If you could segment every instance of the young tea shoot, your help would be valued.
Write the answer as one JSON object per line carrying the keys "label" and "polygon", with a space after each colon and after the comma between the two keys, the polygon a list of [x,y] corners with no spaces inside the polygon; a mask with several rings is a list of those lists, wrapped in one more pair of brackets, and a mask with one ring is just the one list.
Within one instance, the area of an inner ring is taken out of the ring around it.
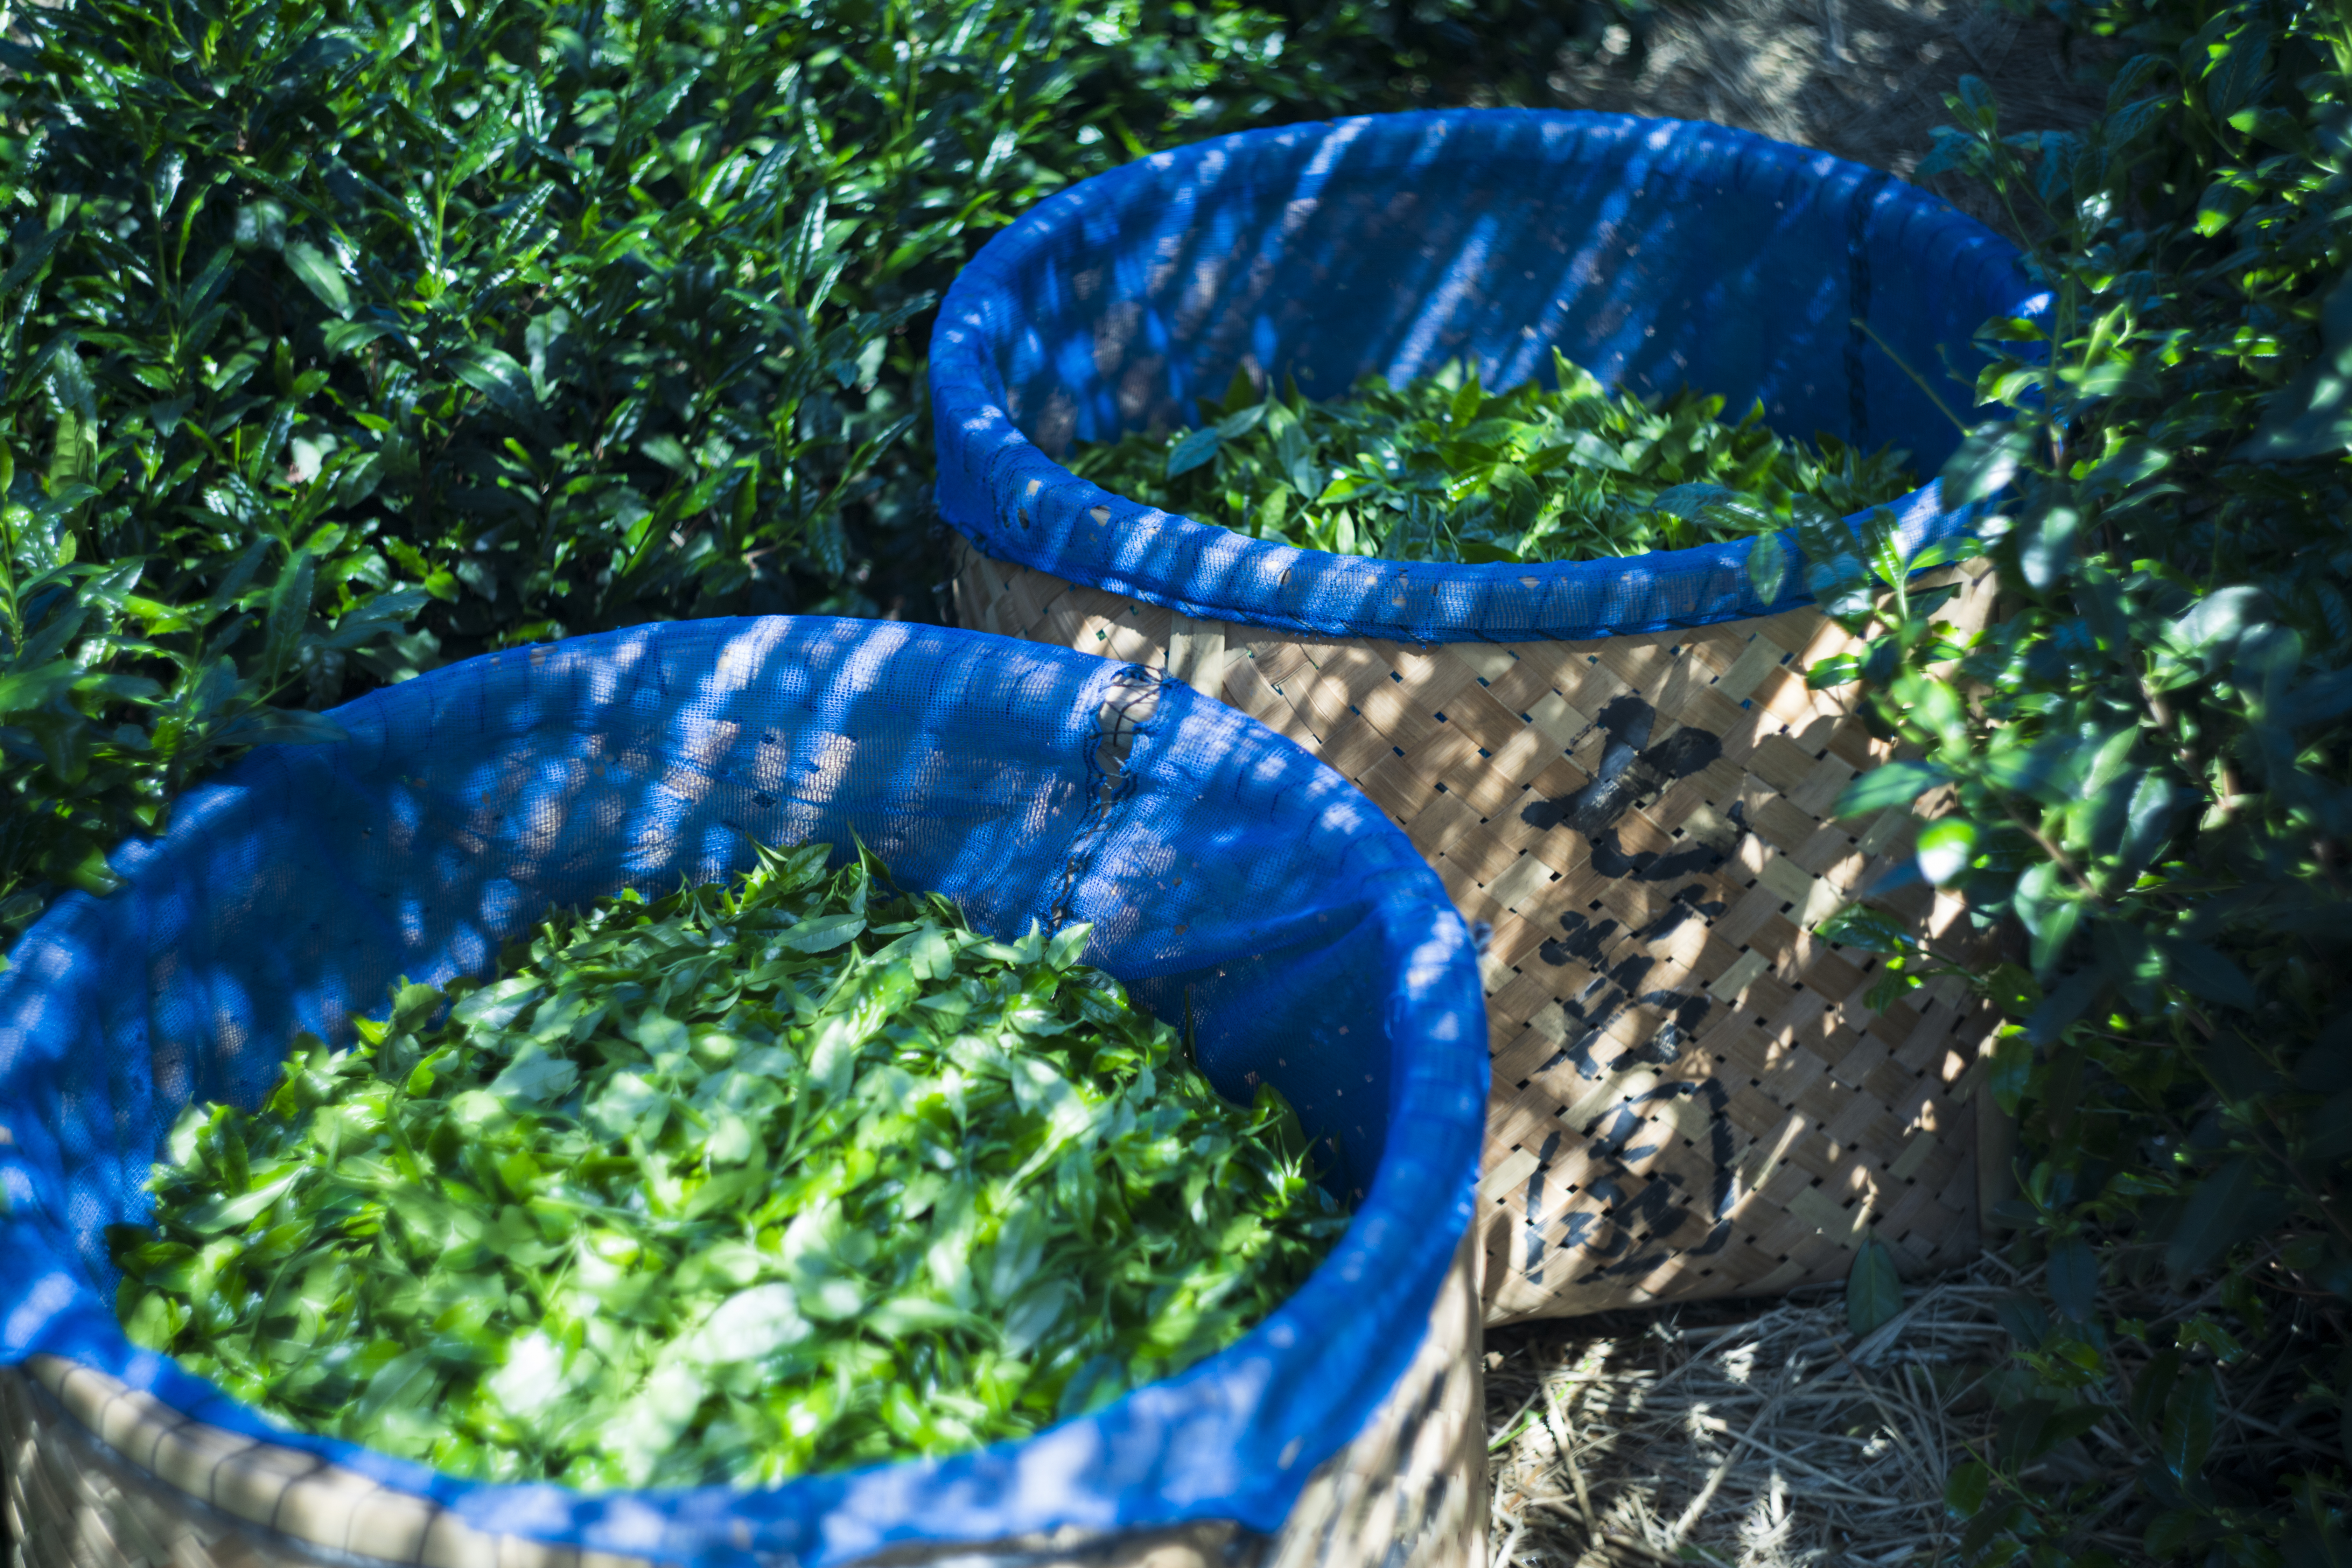
{"label": "young tea shoot", "polygon": [[1654,405],[1630,391],[1612,392],[1554,351],[1555,391],[1532,381],[1492,394],[1457,362],[1399,388],[1370,376],[1348,398],[1309,402],[1292,384],[1262,397],[1240,372],[1204,426],[1162,437],[1138,432],[1077,450],[1068,468],[1116,494],[1258,538],[1344,554],[1468,563],[1572,561],[1675,549],[1780,531],[1815,513],[1846,517],[1896,499],[1918,486],[1901,450],[1864,453],[1822,433],[1811,446],[1786,440],[1767,427],[1760,402],[1736,425],[1723,422],[1724,399],[1682,391]]}
{"label": "young tea shoot", "polygon": [[550,920],[487,981],[396,987],[389,1015],[341,1052],[300,1037],[262,1107],[191,1106],[152,1174],[153,1227],[117,1229],[121,1313],[131,1335],[276,1417],[470,1478],[607,1488],[773,1482],[810,1471],[970,1448],[1085,1412],[1228,1345],[1299,1286],[1346,1222],[1311,1176],[1297,1118],[1270,1087],[1245,1108],[1219,1098],[1169,1027],[1133,1008],[1118,982],[1079,962],[1087,927],[1002,942],[971,931],[945,898],[898,892],[869,853],[828,874],[826,846],[771,852],[734,885],[693,886],[650,903],[631,893]]}

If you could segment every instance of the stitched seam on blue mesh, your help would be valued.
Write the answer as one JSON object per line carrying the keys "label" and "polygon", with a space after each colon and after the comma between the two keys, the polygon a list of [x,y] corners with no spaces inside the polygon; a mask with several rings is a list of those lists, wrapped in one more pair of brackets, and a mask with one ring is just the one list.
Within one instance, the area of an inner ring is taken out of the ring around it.
{"label": "stitched seam on blue mesh", "polygon": [[1849,408],[1849,446],[1866,451],[1872,447],[1864,357],[1865,331],[1872,285],[1867,240],[1876,201],[1893,177],[1883,173],[1853,193],[1847,205],[1847,244],[1850,316],[1843,353]]}
{"label": "stitched seam on blue mesh", "polygon": [[[1089,805],[1062,858],[1045,922],[1050,935],[1069,924],[1076,881],[1087,870],[1108,826],[1114,809],[1135,794],[1136,779],[1131,763],[1133,742],[1150,733],[1163,688],[1169,684],[1165,671],[1130,663],[1115,673],[1101,692],[1094,723],[1084,732],[1083,757]],[[1130,747],[1115,781],[1101,764],[1102,750],[1125,739]],[[1105,710],[1110,715],[1108,728],[1102,721]]]}

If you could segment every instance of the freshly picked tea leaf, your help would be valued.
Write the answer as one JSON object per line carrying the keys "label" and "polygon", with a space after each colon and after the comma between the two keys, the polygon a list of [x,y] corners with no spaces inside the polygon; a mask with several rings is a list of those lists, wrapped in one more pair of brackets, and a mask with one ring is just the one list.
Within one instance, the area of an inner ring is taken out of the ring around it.
{"label": "freshly picked tea leaf", "polygon": [[286,1421],[482,1479],[552,1479],[588,1488],[772,1483],[796,1474],[1016,1438],[1230,1344],[1302,1282],[1346,1220],[1311,1177],[1296,1114],[1267,1085],[1248,1108],[1223,1101],[1188,1063],[1173,1030],[1134,1010],[1118,983],[1080,963],[1085,928],[999,942],[971,931],[944,898],[900,892],[867,853],[829,875],[825,846],[772,852],[734,886],[700,885],[649,903],[633,892],[549,921],[487,980],[396,987],[392,1007],[342,1052],[300,1037],[261,1110],[191,1106],[153,1173],[154,1225],[114,1231],[121,1316],[132,1337]]}
{"label": "freshly picked tea leaf", "polygon": [[[1311,403],[1292,387],[1261,395],[1238,374],[1221,405],[1204,405],[1204,428],[1156,435],[1139,432],[1076,451],[1070,470],[1125,497],[1256,537],[1341,553],[1468,563],[1549,562],[1626,555],[1774,533],[1799,522],[1801,500],[1843,518],[1898,498],[1918,486],[1901,451],[1864,452],[1822,434],[1811,447],[1785,440],[1765,426],[1760,403],[1735,424],[1723,421],[1724,400],[1685,391],[1653,405],[1629,391],[1612,392],[1555,352],[1556,391],[1531,381],[1506,393],[1489,393],[1457,363],[1400,387],[1370,376],[1348,397]],[[1777,551],[1759,563],[1759,592],[1776,598],[1786,569]]]}

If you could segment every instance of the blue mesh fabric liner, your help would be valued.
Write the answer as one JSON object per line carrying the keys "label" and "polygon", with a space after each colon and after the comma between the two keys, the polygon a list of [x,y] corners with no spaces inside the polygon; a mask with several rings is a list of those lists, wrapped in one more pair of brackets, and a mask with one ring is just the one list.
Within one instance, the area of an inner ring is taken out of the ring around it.
{"label": "blue mesh fabric liner", "polygon": [[[129,886],[105,900],[68,896],[25,936],[0,982],[0,1361],[47,1350],[100,1368],[206,1422],[327,1455],[384,1483],[436,1498],[478,1527],[680,1562],[835,1563],[895,1542],[984,1541],[1066,1526],[1108,1531],[1205,1518],[1277,1526],[1310,1470],[1358,1428],[1414,1352],[1470,1210],[1486,1084],[1484,1012],[1469,937],[1420,857],[1345,781],[1268,731],[1178,684],[1085,656],[939,628],[814,618],[689,622],[512,651],[456,666],[341,708],[342,743],[263,749],[181,803],[166,837],[114,857]],[[778,1489],[604,1495],[461,1482],[336,1441],[288,1435],[119,1332],[101,1228],[148,1212],[141,1185],[168,1125],[192,1095],[256,1102],[298,1029],[348,1042],[352,1016],[382,1010],[390,981],[485,971],[501,942],[556,905],[747,868],[750,841],[849,843],[853,830],[885,857],[901,883],[955,896],[977,926],[1009,937],[1057,912],[1097,923],[1088,954],[1162,1017],[1180,1016],[1187,986],[1210,1079],[1244,1100],[1253,1071],[1285,1089],[1331,1157],[1328,1184],[1364,1194],[1348,1234],[1305,1288],[1243,1342],[1186,1373],[1029,1440],[957,1458],[804,1479]],[[1161,686],[1124,769],[1108,773],[1095,731],[1107,694]]]}
{"label": "blue mesh fabric liner", "polygon": [[[1809,602],[1797,571],[1772,605],[1755,597],[1745,570],[1748,541],[1615,560],[1525,566],[1408,564],[1297,550],[1141,506],[1074,478],[1054,459],[1074,443],[1199,422],[1197,399],[1219,397],[1238,366],[1263,387],[1289,374],[1309,396],[1336,396],[1372,372],[1400,382],[1466,357],[1491,388],[1550,375],[1552,348],[1605,382],[1656,397],[1687,385],[1723,396],[1735,417],[1759,398],[1777,431],[1906,448],[1921,472],[1940,467],[1960,433],[1905,366],[1964,418],[1980,353],[1970,337],[1990,316],[2039,314],[2048,304],[2003,239],[1888,174],[1723,127],[1579,112],[1464,110],[1382,116],[1240,133],[1144,159],[1056,194],[991,241],[951,287],[934,333],[931,370],[943,515],[986,555],[1201,616],[1318,634],[1432,641],[1582,638],[1726,621]],[[1896,508],[1912,543],[1961,530],[1931,482]]]}

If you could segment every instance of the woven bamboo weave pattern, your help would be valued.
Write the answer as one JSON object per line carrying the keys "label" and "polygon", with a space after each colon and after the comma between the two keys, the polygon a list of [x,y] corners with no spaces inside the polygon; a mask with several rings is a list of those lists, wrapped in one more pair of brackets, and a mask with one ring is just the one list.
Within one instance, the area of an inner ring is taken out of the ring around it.
{"label": "woven bamboo weave pattern", "polygon": [[[1975,1063],[1993,1017],[1949,980],[1874,1014],[1863,999],[1881,973],[1869,955],[1832,948],[1811,929],[1909,850],[1910,814],[1897,809],[1864,824],[1826,819],[1846,782],[1891,754],[1835,697],[1806,688],[1804,668],[1853,644],[1843,630],[1810,609],[1690,630],[1572,642],[1415,646],[1371,639],[1322,641],[1237,623],[1202,620],[982,557],[965,546],[953,587],[965,626],[1160,667],[1276,729],[1345,773],[1402,827],[1441,874],[1464,918],[1489,931],[1484,960],[1493,1072],[1479,1221],[1489,1323],[1686,1298],[1770,1292],[1843,1276],[1865,1234],[1889,1243],[1908,1269],[1944,1267],[1976,1250]],[[1946,614],[1963,627],[1984,624],[1995,582],[1979,563]],[[1956,937],[1957,903],[1914,890],[1906,911],[1939,936]]]}
{"label": "woven bamboo weave pattern", "polygon": [[1426,1340],[1394,1392],[1349,1445],[1312,1476],[1282,1531],[1261,1559],[1264,1568],[1438,1568],[1485,1564],[1487,1500],[1479,1277],[1482,1262],[1474,1234],[1465,1237],[1453,1269],[1441,1288]]}
{"label": "woven bamboo weave pattern", "polygon": [[[419,1564],[425,1568],[651,1568],[646,1560],[484,1533],[425,1500],[396,1492],[313,1457],[189,1421],[144,1394],[57,1357],[37,1356],[24,1367],[0,1367],[0,1454],[5,1454],[12,1568],[326,1568],[329,1564]],[[1446,1568],[1483,1560],[1485,1457],[1475,1249],[1468,1237],[1442,1290],[1423,1347],[1395,1390],[1355,1439],[1311,1476],[1282,1531],[1272,1540],[1243,1537],[1231,1523],[1213,1522],[1107,1542],[1022,1540],[888,1552],[867,1558],[861,1568],[952,1561],[968,1568],[1224,1568],[1255,1560],[1270,1568]]]}
{"label": "woven bamboo weave pattern", "polygon": [[347,1561],[430,1564],[436,1568],[648,1568],[642,1559],[559,1548],[478,1531],[426,1500],[394,1491],[314,1457],[191,1421],[155,1399],[100,1373],[51,1356],[35,1356],[24,1367],[0,1368],[0,1430],[8,1456],[8,1499],[17,1568],[261,1568]]}

